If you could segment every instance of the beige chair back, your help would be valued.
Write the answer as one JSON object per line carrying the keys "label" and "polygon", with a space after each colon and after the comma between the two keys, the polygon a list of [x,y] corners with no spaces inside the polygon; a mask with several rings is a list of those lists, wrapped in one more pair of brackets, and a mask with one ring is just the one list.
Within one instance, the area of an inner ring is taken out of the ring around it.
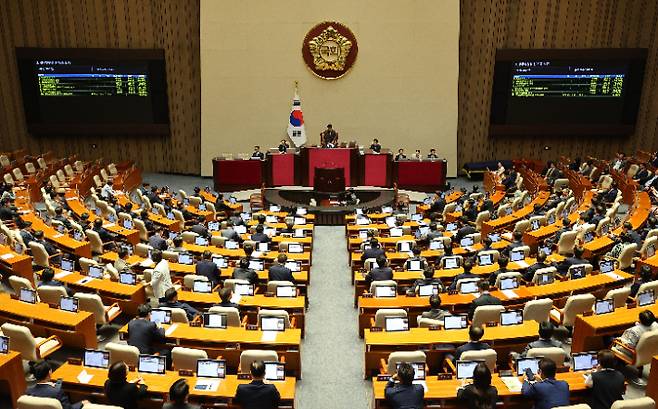
{"label": "beige chair back", "polygon": [[501,305],[487,305],[485,306],[480,306],[475,309],[471,325],[474,326],[484,327],[486,323],[491,322],[500,323],[500,313],[506,309]]}
{"label": "beige chair back", "polygon": [[433,327],[443,327],[443,323],[444,324],[442,320],[436,320],[428,318],[424,318],[418,315],[417,319],[418,327],[422,328]]}
{"label": "beige chair back", "polygon": [[194,244],[196,239],[197,236],[198,238],[198,234],[194,232],[188,231],[184,231],[186,232],[182,232],[181,236],[183,240],[185,243]]}
{"label": "beige chair back", "polygon": [[480,231],[484,222],[489,221],[491,218],[491,213],[488,211],[482,211],[478,213],[478,214],[475,221],[475,226],[477,231]]}
{"label": "beige chair back", "polygon": [[290,319],[289,314],[286,310],[262,309],[258,311],[258,323],[261,317],[275,317],[284,319],[284,328],[286,329],[290,328]]}
{"label": "beige chair back", "polygon": [[501,273],[496,276],[496,280],[495,285],[496,287],[500,288],[500,283],[503,279],[516,278],[520,282],[522,278],[522,274],[519,272],[510,271],[510,272]]}
{"label": "beige chair back", "polygon": [[115,176],[119,173],[118,172],[116,165],[114,163],[110,163],[107,167],[107,171],[108,170],[110,175]]}
{"label": "beige chair back", "polygon": [[384,328],[385,324],[386,318],[407,318],[408,316],[407,311],[403,309],[393,308],[388,308],[384,309],[378,309],[375,314],[375,327]]}
{"label": "beige chair back", "polygon": [[514,232],[519,232],[524,233],[529,230],[530,226],[530,222],[527,220],[519,220],[515,225]]}
{"label": "beige chair back", "polygon": [[269,281],[267,284],[267,292],[276,293],[277,289],[277,287],[282,287],[295,286],[295,284],[289,281],[284,281],[272,280],[274,281]]}
{"label": "beige chair back", "polygon": [[609,290],[603,299],[613,299],[614,301],[615,308],[621,308],[626,306],[626,301],[629,296],[631,291],[631,287],[621,287],[623,288],[613,289]]}
{"label": "beige chair back", "polygon": [[635,362],[632,364],[637,367],[645,365],[651,363],[652,357],[658,354],[658,330],[652,330],[654,331],[649,331],[642,334],[639,340],[635,350]]}
{"label": "beige chair back", "polygon": [[102,181],[98,175],[94,175],[93,178],[93,180],[95,187],[99,189],[103,187],[103,183]]}
{"label": "beige chair back", "polygon": [[208,281],[208,279],[206,276],[191,274],[187,274],[186,276],[185,274],[183,281],[183,285],[186,289],[191,290],[194,288],[194,282],[197,281]]}
{"label": "beige chair back", "polygon": [[641,284],[638,290],[638,294],[639,293],[646,291],[653,291],[656,296],[658,296],[658,280],[654,280],[646,283]]}
{"label": "beige chair back", "polygon": [[484,361],[485,363],[492,373],[496,371],[497,353],[494,349],[486,349],[484,350],[480,350],[464,351],[460,357],[460,360],[469,360]]}
{"label": "beige chair back", "polygon": [[376,290],[375,288],[380,286],[384,287],[391,286],[395,286],[397,293],[397,283],[393,280],[376,280],[378,281],[373,281],[370,286],[370,293],[374,295],[376,294]]}
{"label": "beige chair back", "polygon": [[71,165],[70,164],[66,164],[64,167],[64,171],[68,177],[72,177],[76,174],[75,173]]}
{"label": "beige chair back", "polygon": [[263,361],[261,362],[270,361],[278,361],[278,356],[276,351],[264,350],[257,350],[246,350],[242,352],[240,356],[239,367],[239,373],[250,373],[250,367],[253,361],[258,361]]}
{"label": "beige chair back", "polygon": [[564,307],[563,312],[562,324],[565,326],[573,326],[576,316],[585,312],[591,310],[597,298],[592,294],[579,294],[575,295],[569,296]]}
{"label": "beige chair back", "polygon": [[43,285],[37,288],[37,292],[40,300],[45,303],[59,305],[61,297],[65,297],[68,295],[65,288],[62,286],[57,286]]}
{"label": "beige chair back", "polygon": [[20,289],[25,288],[30,290],[34,290],[32,283],[26,278],[20,276],[10,275],[8,280],[11,287],[16,295],[20,294]]}
{"label": "beige chair back", "polygon": [[0,166],[4,167],[8,167],[12,164],[11,163],[9,159],[6,155],[0,155]]}
{"label": "beige chair back", "polygon": [[86,235],[89,240],[92,252],[92,253],[96,254],[100,254],[104,253],[103,247],[103,243],[98,233],[92,229],[88,229],[84,231]]}
{"label": "beige chair back", "polygon": [[15,180],[18,182],[20,182],[24,180],[24,176],[20,168],[14,168],[12,172]]}
{"label": "beige chair back", "polygon": [[9,339],[11,350],[19,352],[24,360],[35,361],[39,359],[36,352],[37,342],[30,331],[27,327],[6,322],[0,326],[3,335],[9,337]]}
{"label": "beige chair back", "polygon": [[499,258],[500,258],[500,252],[497,250],[484,250],[477,253],[477,260],[479,260],[479,256],[482,255],[491,255],[492,257],[493,263],[497,263]]}
{"label": "beige chair back", "polygon": [[578,232],[574,231],[568,231],[563,233],[562,233],[558,242],[558,253],[561,255],[569,255],[573,254],[574,249],[577,236]]}
{"label": "beige chair back", "polygon": [[549,298],[542,299],[532,300],[525,303],[523,310],[523,317],[524,321],[528,321],[533,320],[537,322],[541,322],[548,321],[550,312],[553,306],[553,300]]}
{"label": "beige chair back", "polygon": [[209,312],[214,313],[225,314],[227,317],[227,327],[241,327],[242,324],[239,310],[235,307],[228,307],[214,306],[209,309]]}
{"label": "beige chair back", "polygon": [[84,257],[80,257],[78,261],[79,261],[80,267],[83,272],[87,273],[89,270],[90,266],[94,265],[98,265],[98,263],[93,259],[88,258]]}
{"label": "beige chair back", "polygon": [[655,409],[656,405],[654,400],[650,397],[645,396],[640,398],[619,400],[614,402],[611,407],[611,409]]}
{"label": "beige chair back", "polygon": [[633,258],[638,247],[636,243],[624,245],[622,250],[617,259],[619,264],[618,267],[621,270],[626,270],[632,267]]}
{"label": "beige chair back", "polygon": [[137,347],[124,344],[110,342],[106,344],[105,348],[110,354],[110,365],[116,362],[121,361],[125,362],[129,366],[137,367],[139,359],[139,350]]}
{"label": "beige chair back", "polygon": [[197,366],[197,361],[200,359],[207,359],[208,357],[207,353],[203,350],[188,348],[178,347],[174,347],[171,352],[172,354],[172,363],[173,369],[178,371],[183,370],[190,370],[196,372]]}
{"label": "beige chair back", "polygon": [[190,205],[195,208],[198,208],[199,206],[203,201],[201,198],[194,196],[190,196],[188,197]]}
{"label": "beige chair back", "polygon": [[30,242],[29,245],[32,256],[35,264],[42,267],[50,267],[49,255],[42,244],[35,242]]}
{"label": "beige chair back", "polygon": [[397,365],[400,363],[427,362],[426,354],[422,351],[396,351],[389,354],[387,362],[387,370],[388,374],[395,374],[397,371]]}
{"label": "beige chair back", "polygon": [[[217,235],[213,235],[211,238],[210,243],[213,246],[215,246],[219,248],[224,248],[225,244],[228,239],[225,237]],[[281,243],[280,246],[284,244],[285,243]]]}
{"label": "beige chair back", "polygon": [[536,284],[539,282],[539,278],[542,274],[546,273],[550,273],[557,274],[557,269],[554,267],[546,267],[548,268],[544,268],[536,270],[531,281]]}
{"label": "beige chair back", "polygon": [[179,323],[188,324],[189,322],[186,312],[181,308],[159,307],[158,308],[171,311],[171,319],[172,323]]}
{"label": "beige chair back", "polygon": [[149,250],[153,251],[152,247],[146,244],[142,243],[136,243],[134,253],[140,257],[145,258],[147,258]]}
{"label": "beige chair back", "polygon": [[576,404],[564,406],[555,407],[552,409],[591,409],[591,407],[587,404],[582,403],[580,404]]}
{"label": "beige chair back", "polygon": [[79,301],[79,309],[83,311],[87,311],[93,314],[97,325],[103,325],[108,323],[106,311],[101,299],[101,297],[97,294],[81,293],[77,293],[74,295]]}
{"label": "beige chair back", "polygon": [[231,289],[233,292],[236,284],[250,284],[248,280],[240,279],[226,279],[224,282],[224,287],[227,288]]}
{"label": "beige chair back", "polygon": [[658,246],[657,241],[658,243],[658,237],[652,236],[654,237],[649,237],[645,239],[640,250],[640,254],[641,258],[645,259],[648,258],[648,250],[649,248],[653,248],[653,253],[656,253],[656,250],[658,250]]}
{"label": "beige chair back", "polygon": [[37,157],[37,163],[41,169],[45,170],[48,167],[46,162],[44,158],[43,157],[39,157],[38,159]]}
{"label": "beige chair back", "polygon": [[140,240],[144,241],[148,241],[148,232],[143,221],[139,219],[133,219],[134,227],[139,233]]}
{"label": "beige chair back", "polygon": [[59,400],[55,398],[51,398],[39,397],[27,395],[23,395],[18,398],[17,403],[17,409],[62,409],[62,406]]}
{"label": "beige chair back", "polygon": [[14,181],[10,173],[5,173],[3,177],[5,183],[14,185]]}
{"label": "beige chair back", "polygon": [[604,218],[600,220],[597,224],[596,229],[595,231],[597,236],[601,236],[606,235],[609,231],[611,224],[611,219],[608,217],[604,217]]}

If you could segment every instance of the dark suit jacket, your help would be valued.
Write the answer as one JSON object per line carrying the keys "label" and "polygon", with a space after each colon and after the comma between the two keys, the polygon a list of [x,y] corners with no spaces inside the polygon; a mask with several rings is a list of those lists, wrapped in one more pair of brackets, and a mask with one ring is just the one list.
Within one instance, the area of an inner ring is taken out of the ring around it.
{"label": "dark suit jacket", "polygon": [[544,381],[532,383],[525,381],[522,386],[522,395],[533,399],[535,403],[534,409],[551,409],[555,407],[569,405],[569,385],[564,381],[560,381],[553,379],[545,379]]}
{"label": "dark suit jacket", "polygon": [[71,403],[69,399],[68,394],[63,391],[62,388],[61,382],[57,382],[52,385],[44,383],[35,385],[27,388],[26,395],[38,397],[53,398],[57,399],[61,404],[63,409],[79,409],[82,407],[82,403]]}
{"label": "dark suit jacket", "polygon": [[239,404],[244,409],[273,409],[277,408],[280,400],[280,394],[274,385],[270,384],[266,384],[261,380],[254,380],[248,384],[242,384],[237,387],[236,395],[232,402]]}
{"label": "dark suit jacket", "polygon": [[105,392],[110,404],[112,405],[119,406],[125,409],[138,409],[138,401],[146,396],[147,392],[147,386],[143,384],[139,385],[127,382],[117,383],[113,383],[108,379],[105,383]]}
{"label": "dark suit jacket", "polygon": [[181,405],[179,405],[173,402],[168,402],[163,405],[162,409],[200,409],[200,407],[201,406],[188,403],[185,403]]}
{"label": "dark suit jacket", "polygon": [[457,288],[457,282],[462,279],[473,278],[478,278],[479,276],[474,274],[470,272],[463,272],[465,273],[458,274],[453,280],[449,288],[449,290],[456,290]]}
{"label": "dark suit jacket", "polygon": [[568,257],[560,263],[559,263],[557,267],[558,273],[562,274],[560,275],[565,275],[570,267],[574,265],[582,264],[586,264],[590,262],[589,261],[582,259],[574,257]]}
{"label": "dark suit jacket", "polygon": [[184,310],[189,321],[191,321],[195,316],[199,314],[199,311],[189,305],[189,304],[178,301],[174,302],[164,302],[160,303],[160,307],[175,308],[179,308]]}
{"label": "dark suit jacket", "polygon": [[149,245],[155,249],[161,250],[162,251],[166,251],[168,247],[166,240],[164,239],[158,235],[154,235],[150,237],[149,238]]}
{"label": "dark suit jacket", "polygon": [[371,258],[375,259],[380,255],[381,255],[385,254],[384,250],[380,248],[369,248],[364,251],[361,257],[361,260],[364,261],[369,258]]}
{"label": "dark suit jacket", "polygon": [[260,243],[267,243],[271,242],[271,238],[264,233],[255,233],[251,235],[251,240]]}
{"label": "dark suit jacket", "polygon": [[422,385],[413,384],[411,385],[407,385],[397,384],[389,380],[385,388],[385,397],[389,405],[393,409],[422,409],[424,406],[424,389]]}
{"label": "dark suit jacket", "polygon": [[529,282],[531,281],[536,271],[543,268],[547,268],[551,266],[550,265],[543,263],[539,263],[537,262],[528,267],[526,271],[523,276],[524,281]]}
{"label": "dark suit jacket", "polygon": [[112,241],[115,239],[114,235],[109,232],[109,231],[102,227],[98,228],[94,228],[93,230],[98,234],[100,238],[103,243],[107,242]]}
{"label": "dark suit jacket", "polygon": [[153,345],[156,343],[163,343],[165,340],[165,333],[163,328],[157,328],[156,323],[143,319],[134,319],[128,323],[128,344],[137,347],[141,354],[152,354],[154,350]]}
{"label": "dark suit jacket", "polygon": [[458,230],[455,235],[455,240],[456,240],[458,244],[460,240],[464,237],[470,234],[473,234],[477,232],[474,226],[466,225]]}
{"label": "dark suit jacket", "polygon": [[46,251],[49,255],[53,255],[57,253],[58,253],[59,250],[53,245],[50,243],[44,240],[38,241],[40,240],[36,240],[34,241],[43,245]]}
{"label": "dark suit jacket", "polygon": [[238,308],[241,307],[237,304],[233,303],[229,301],[227,302],[221,302],[218,304],[217,305],[221,307],[232,307],[240,309]]}
{"label": "dark suit jacket", "polygon": [[220,272],[217,266],[214,262],[207,260],[202,260],[197,263],[195,267],[195,271],[196,275],[206,276],[211,283],[213,287],[220,283]]}
{"label": "dark suit jacket", "polygon": [[292,273],[290,269],[282,265],[275,264],[269,268],[268,277],[268,281],[289,281],[295,283],[294,278]]}
{"label": "dark suit jacket", "polygon": [[472,302],[469,311],[468,315],[469,319],[472,319],[474,314],[475,309],[480,306],[495,305],[502,305],[501,300],[495,297],[488,293],[484,293],[474,300]]}
{"label": "dark suit jacket", "polygon": [[609,409],[614,401],[623,399],[623,395],[625,390],[624,376],[620,371],[606,369],[598,371],[592,373],[592,381],[593,385],[591,389],[591,394],[589,402],[592,409]]}
{"label": "dark suit jacket", "polygon": [[369,285],[372,281],[393,280],[393,273],[391,268],[387,267],[381,268],[377,267],[372,269],[365,277],[366,281]]}
{"label": "dark suit jacket", "polygon": [[233,279],[237,279],[248,280],[250,284],[256,284],[258,281],[258,275],[255,270],[251,269],[243,269],[238,267],[234,269],[232,276]]}
{"label": "dark suit jacket", "polygon": [[[470,384],[458,390],[457,395],[458,400],[462,402],[466,405],[465,408],[470,409],[478,409],[482,407],[477,405],[477,392],[474,392],[475,386]],[[497,397],[497,390],[494,386],[490,386],[486,392],[486,396],[490,399],[488,399],[488,407],[491,409],[495,409]]]}
{"label": "dark suit jacket", "polygon": [[208,237],[208,231],[206,227],[200,224],[196,224],[191,227],[190,230],[191,231],[197,234],[202,237]]}
{"label": "dark suit jacket", "polygon": [[478,351],[492,348],[486,343],[478,341],[473,341],[462,345],[455,350],[454,360],[459,360],[463,352],[470,351]]}

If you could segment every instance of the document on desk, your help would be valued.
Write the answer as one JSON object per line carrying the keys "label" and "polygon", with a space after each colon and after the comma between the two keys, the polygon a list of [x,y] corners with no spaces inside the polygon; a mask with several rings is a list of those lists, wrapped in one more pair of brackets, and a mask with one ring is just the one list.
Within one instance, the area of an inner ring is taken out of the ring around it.
{"label": "document on desk", "polygon": [[503,290],[501,291],[508,299],[517,298],[518,298],[518,294],[515,293],[514,290]]}
{"label": "document on desk", "polygon": [[173,323],[175,324],[171,324],[165,331],[165,336],[169,336],[177,329],[178,325],[177,323]]}
{"label": "document on desk", "polygon": [[609,272],[607,273],[603,273],[607,276],[611,278],[616,281],[622,280],[625,278],[613,272]]}
{"label": "document on desk", "polygon": [[217,391],[221,381],[221,379],[198,378],[194,387],[194,390],[208,392],[213,392]]}
{"label": "document on desk", "polygon": [[90,374],[85,371],[84,369],[78,374],[77,379],[80,383],[87,384],[88,384],[93,377],[93,374]]}
{"label": "document on desk", "polygon": [[3,260],[8,260],[16,256],[12,253],[5,253],[7,254],[2,254],[0,257]]}
{"label": "document on desk", "polygon": [[522,386],[522,384],[518,377],[512,377],[514,376],[510,377],[501,377],[502,382],[504,383],[510,392],[517,393],[521,392]]}
{"label": "document on desk", "polygon": [[235,304],[239,304],[240,301],[242,297],[242,295],[235,293],[234,292],[230,300],[230,302],[231,302]]}
{"label": "document on desk", "polygon": [[59,233],[55,234],[52,237],[55,239],[65,236],[63,234]]}
{"label": "document on desk", "polygon": [[55,274],[54,278],[57,279],[61,279],[71,274],[71,272],[69,271],[60,271],[59,273]]}
{"label": "document on desk", "polygon": [[109,224],[104,224],[103,227],[106,228],[114,227],[115,225],[115,223],[107,223]]}
{"label": "document on desk", "polygon": [[279,331],[262,331],[261,342],[272,342],[276,341],[277,335]]}
{"label": "document on desk", "polygon": [[520,260],[515,262],[517,265],[519,267],[524,269],[529,267],[528,262],[527,264],[524,260]]}

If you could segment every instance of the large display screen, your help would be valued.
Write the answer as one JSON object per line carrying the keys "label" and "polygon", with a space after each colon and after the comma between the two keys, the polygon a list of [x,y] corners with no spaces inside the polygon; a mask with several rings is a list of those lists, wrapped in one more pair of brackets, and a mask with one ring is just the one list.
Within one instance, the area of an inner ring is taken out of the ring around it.
{"label": "large display screen", "polygon": [[490,134],[542,134],[546,135],[583,134],[620,135],[631,133],[634,129],[640,99],[646,54],[646,49],[590,49],[586,50],[497,50],[492,99]]}
{"label": "large display screen", "polygon": [[55,49],[17,48],[18,66],[28,130],[37,134],[106,134],[168,134],[169,127],[164,54],[163,50],[77,49]]}

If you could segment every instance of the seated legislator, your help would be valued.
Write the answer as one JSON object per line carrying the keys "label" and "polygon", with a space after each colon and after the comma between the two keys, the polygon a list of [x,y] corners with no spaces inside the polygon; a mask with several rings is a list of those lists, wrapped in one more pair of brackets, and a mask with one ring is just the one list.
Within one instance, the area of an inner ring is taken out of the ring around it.
{"label": "seated legislator", "polygon": [[413,295],[417,293],[420,286],[430,285],[434,285],[438,286],[439,292],[443,292],[444,289],[441,280],[433,278],[434,274],[434,270],[431,266],[427,266],[423,271],[424,278],[416,280],[412,285],[407,291],[407,295]]}
{"label": "seated legislator", "polygon": [[148,243],[153,249],[157,249],[165,252],[168,248],[167,241],[163,238],[163,228],[159,227],[155,230],[154,234],[149,237]]}
{"label": "seated legislator", "polygon": [[427,159],[431,159],[430,160],[434,159],[438,159],[438,155],[436,153],[436,149],[432,148],[431,148],[427,156]]}
{"label": "seated legislator", "polygon": [[529,266],[525,273],[523,275],[523,279],[525,282],[529,282],[533,280],[534,275],[537,270],[550,267],[550,264],[546,263],[547,256],[543,251],[537,252],[537,254],[535,263]]}
{"label": "seated legislator", "polygon": [[251,240],[258,243],[267,243],[271,242],[271,238],[268,235],[264,233],[264,227],[262,224],[258,224],[255,229],[255,233],[251,235]]}
{"label": "seated legislator", "polygon": [[335,148],[338,144],[338,133],[333,129],[332,124],[328,124],[326,129],[320,133],[320,137],[321,145],[326,148]]}
{"label": "seated legislator", "polygon": [[103,220],[99,218],[93,221],[93,226],[92,230],[96,232],[103,243],[111,242],[116,239],[115,235],[111,233],[103,227]]}
{"label": "seated legislator", "polygon": [[374,151],[372,152],[380,153],[382,148],[382,147],[377,138],[374,138],[370,146],[370,150]]}
{"label": "seated legislator", "polygon": [[149,304],[143,304],[138,307],[137,313],[137,317],[132,320],[128,323],[128,338],[127,343],[132,346],[137,347],[140,353],[151,355],[156,352],[167,357],[167,365],[170,365],[170,360],[171,352],[167,350],[156,351],[155,345],[160,344],[165,342],[165,330],[161,328],[154,322],[150,321],[151,308]]}
{"label": "seated legislator", "polygon": [[278,149],[279,153],[287,153],[287,151],[290,147],[289,143],[284,139],[283,138],[280,142],[279,146],[278,144]]}
{"label": "seated legislator", "polygon": [[557,268],[559,275],[565,276],[570,266],[581,264],[587,264],[590,262],[583,258],[584,249],[580,246],[574,247],[574,256],[566,258],[562,262],[558,263]]}
{"label": "seated legislator", "polygon": [[[127,261],[130,255],[127,247],[121,246],[117,251],[117,259],[113,262],[113,267],[119,272],[130,270],[130,265]],[[115,280],[118,280],[119,277],[111,277]]]}
{"label": "seated legislator", "polygon": [[641,285],[645,283],[649,282],[653,280],[653,273],[650,266],[644,264],[640,269],[639,277],[634,281],[631,287],[630,297],[635,297]]}
{"label": "seated legislator", "polygon": [[480,362],[475,366],[473,373],[473,383],[459,388],[457,392],[457,399],[465,405],[465,409],[495,409],[498,396],[498,392],[495,386],[491,385],[492,376],[489,368],[484,362]]}
{"label": "seated legislator", "polygon": [[407,158],[407,157],[404,152],[404,148],[400,148],[397,153],[395,157],[396,162],[397,161],[406,160]]}
{"label": "seated legislator", "polygon": [[245,258],[241,258],[239,262],[239,266],[235,268],[232,274],[232,278],[235,279],[247,280],[251,284],[257,284],[258,280],[258,275],[255,270],[249,268],[249,263],[250,265],[249,259]]}
{"label": "seated legislator", "polygon": [[507,265],[509,264],[509,260],[510,259],[505,256],[501,256],[498,260],[499,269],[491,273],[488,280],[490,285],[490,286],[494,286],[496,282],[498,275],[502,274],[507,272]]}
{"label": "seated legislator", "polygon": [[204,238],[208,238],[209,237],[209,233],[207,228],[205,225],[205,219],[202,215],[197,218],[197,223],[194,225],[190,227],[190,232],[191,231]]}
{"label": "seated legislator", "polygon": [[34,234],[34,241],[40,244],[42,244],[49,256],[51,256],[60,253],[58,249],[52,244],[44,239],[44,235],[43,231],[39,230],[35,230],[33,236]]}
{"label": "seated legislator", "polygon": [[366,274],[365,278],[367,285],[368,285],[374,281],[393,280],[393,273],[392,269],[388,265],[388,261],[383,253],[377,257],[376,261],[377,267],[373,268]]}
{"label": "seated legislator", "polygon": [[463,272],[455,276],[449,288],[452,291],[457,290],[457,282],[462,279],[474,278],[478,278],[478,276],[472,273],[473,262],[470,258],[465,260],[464,259],[463,268]]}
{"label": "seated legislator", "polygon": [[229,288],[225,287],[219,290],[220,303],[218,305],[218,306],[223,307],[230,307],[239,308],[239,305],[232,302],[231,301],[231,300],[233,296],[233,291]]}
{"label": "seated legislator", "polygon": [[212,254],[209,250],[205,250],[202,255],[202,259],[197,262],[195,268],[195,274],[197,275],[206,277],[212,284],[213,288],[220,283],[220,273],[219,269],[216,264],[212,260]]}
{"label": "seated legislator", "polygon": [[243,409],[273,409],[278,408],[280,397],[279,392],[275,386],[269,383],[264,383],[265,369],[265,364],[261,361],[254,361],[251,365],[250,370],[252,378],[251,382],[247,384],[240,384],[237,388],[235,397],[233,402],[239,405]]}
{"label": "seated legislator", "polygon": [[422,385],[413,383],[415,372],[413,367],[410,363],[402,362],[399,366],[396,374],[391,377],[387,383],[385,389],[385,397],[388,404],[392,409],[420,409],[424,408],[424,389]]}
{"label": "seated legislator", "polygon": [[489,293],[489,282],[485,280],[481,280],[478,284],[478,287],[480,291],[480,295],[474,300],[471,303],[468,314],[469,320],[472,320],[475,311],[477,307],[483,306],[494,305],[502,305],[501,300],[494,296]]}
{"label": "seated legislator", "polygon": [[178,253],[183,253],[188,251],[183,247],[183,241],[182,236],[178,235],[172,239],[172,244],[168,249],[168,251],[172,251]]}
{"label": "seated legislator", "polygon": [[251,159],[260,160],[264,160],[265,156],[263,152],[260,151],[260,146],[256,145],[254,147],[254,151],[252,152]]}
{"label": "seated legislator", "polygon": [[25,394],[31,396],[55,399],[59,401],[63,409],[79,409],[89,402],[85,400],[77,403],[71,403],[68,394],[63,389],[61,379],[54,383],[51,378],[52,374],[52,370],[50,364],[46,361],[30,362],[30,371],[34,376],[36,380],[36,384],[26,389]]}
{"label": "seated legislator", "polygon": [[381,249],[380,245],[376,238],[372,238],[369,243],[370,248],[366,248],[361,256],[361,261],[365,261],[367,259],[372,258],[377,259],[380,255],[384,255],[385,253],[383,249]]}
{"label": "seated legislator", "polygon": [[429,297],[430,310],[422,313],[418,318],[426,318],[434,320],[443,320],[444,317],[451,315],[449,311],[441,309],[441,299],[438,294],[434,294]]}
{"label": "seated legislator", "polygon": [[[618,340],[620,342],[631,349],[635,349],[640,338],[645,332],[657,330],[658,328],[658,323],[656,322],[656,318],[652,311],[648,310],[644,310],[639,313],[639,321],[635,323],[635,325],[625,330]],[[625,354],[629,354],[631,353],[622,347],[617,350]],[[632,358],[630,354],[629,358]]]}
{"label": "seated legislator", "polygon": [[73,295],[74,291],[65,286],[63,283],[54,279],[55,273],[52,268],[47,267],[42,271],[41,276],[41,280],[37,283],[37,287],[46,286],[60,286],[65,288],[68,295],[71,296]]}
{"label": "seated legislator", "polygon": [[489,349],[491,348],[489,344],[480,341],[484,334],[483,328],[476,326],[469,326],[469,342],[460,346],[456,349],[454,354],[453,361],[459,360],[462,354],[467,351],[477,351]]}
{"label": "seated legislator", "polygon": [[565,406],[569,405],[569,386],[567,382],[555,379],[556,369],[556,364],[550,359],[546,358],[542,358],[539,363],[539,373],[530,380],[525,373],[521,392],[523,396],[527,397],[533,400],[535,409],[551,409],[560,406]]}
{"label": "seated legislator", "polygon": [[200,409],[200,406],[188,403],[187,401],[189,396],[189,386],[186,379],[180,379],[174,382],[170,388],[169,395],[169,402],[164,403],[162,409]]}
{"label": "seated legislator", "polygon": [[591,391],[590,398],[588,403],[592,409],[609,409],[615,401],[622,400],[626,390],[625,379],[623,374],[615,369],[615,357],[613,351],[607,350],[602,350],[597,353],[597,368],[586,377],[585,384]]}
{"label": "seated legislator", "polygon": [[287,256],[284,252],[277,255],[276,263],[270,266],[268,273],[268,281],[289,281],[294,283],[295,281],[291,270],[285,266],[287,260]]}
{"label": "seated legislator", "polygon": [[199,311],[189,305],[189,304],[178,301],[178,294],[176,289],[172,287],[165,292],[164,301],[159,304],[160,307],[173,308],[179,308],[185,311],[187,317],[190,322],[198,315],[199,315]]}
{"label": "seated legislator", "polygon": [[234,224],[231,220],[227,220],[226,224],[226,228],[222,229],[221,234],[221,236],[227,238],[225,239],[235,241],[242,244],[243,240],[234,228]]}
{"label": "seated legislator", "polygon": [[142,377],[138,378],[134,381],[128,382],[127,379],[128,367],[123,361],[119,361],[112,364],[108,371],[108,378],[105,382],[104,387],[104,391],[109,403],[113,405],[121,407],[125,409],[139,409],[139,400],[146,397],[147,391],[147,387],[143,382]]}
{"label": "seated legislator", "polygon": [[540,323],[538,331],[539,339],[535,341],[530,342],[524,349],[521,355],[525,357],[527,353],[530,349],[537,348],[551,348],[553,347],[562,348],[562,343],[552,338],[555,330],[553,323],[549,321],[545,321]]}

